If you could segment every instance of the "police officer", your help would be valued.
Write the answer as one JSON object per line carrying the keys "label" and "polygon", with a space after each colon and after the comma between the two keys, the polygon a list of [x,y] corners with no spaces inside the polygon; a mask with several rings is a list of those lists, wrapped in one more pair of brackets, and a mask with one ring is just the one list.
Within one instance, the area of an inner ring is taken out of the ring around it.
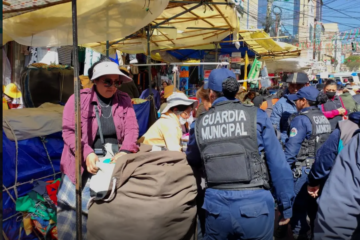
{"label": "police officer", "polygon": [[288,99],[288,94],[294,94],[302,88],[309,85],[309,79],[306,73],[295,73],[288,76],[286,80],[288,87],[285,92],[285,96],[281,98],[274,106],[270,118],[272,124],[276,126],[281,133],[281,139],[282,143],[285,143],[288,137],[287,133],[288,127],[288,118],[293,114],[297,112],[297,110],[294,102]]}
{"label": "police officer", "polygon": [[296,104],[298,113],[293,119],[290,124],[289,133],[289,137],[285,145],[285,156],[293,171],[294,181],[294,188],[296,196],[293,207],[293,216],[291,220],[291,225],[295,239],[309,239],[307,232],[311,229],[307,222],[307,215],[309,216],[312,229],[317,207],[315,199],[310,197],[307,192],[307,177],[315,158],[315,154],[317,150],[327,139],[331,131],[331,126],[328,120],[318,108],[317,106],[327,100],[326,96],[322,93],[320,94],[316,88],[309,86],[301,89],[295,94],[289,95],[288,99]]}
{"label": "police officer", "polygon": [[316,217],[314,239],[316,240],[339,239],[360,239],[359,223],[360,215],[360,189],[359,185],[360,167],[360,129],[354,133],[354,136],[339,154],[332,169],[328,179],[325,184],[323,191],[318,201],[319,205],[319,209]]}
{"label": "police officer", "polygon": [[[279,142],[276,138],[271,122],[265,112],[255,107],[241,104],[235,97],[239,87],[233,72],[227,69],[216,69],[211,72],[208,84],[204,87],[210,89],[210,99],[213,105],[208,111],[201,114],[197,120],[191,125],[190,136],[186,154],[189,164],[195,167],[204,168],[206,183],[205,197],[203,207],[206,212],[204,239],[264,239],[269,240],[273,239],[274,217],[274,200],[269,189],[269,172],[278,197],[279,209],[282,214],[280,225],[286,225],[291,217],[294,193],[292,176]],[[266,159],[260,156],[265,155]]]}
{"label": "police officer", "polygon": [[330,135],[328,139],[319,149],[316,155],[316,159],[311,169],[310,173],[308,177],[308,192],[312,197],[316,198],[320,194],[319,192],[324,184],[334,164],[336,158],[343,148],[350,140],[355,132],[360,128],[360,112],[354,112],[349,115],[349,120],[344,120],[339,122],[337,127]]}

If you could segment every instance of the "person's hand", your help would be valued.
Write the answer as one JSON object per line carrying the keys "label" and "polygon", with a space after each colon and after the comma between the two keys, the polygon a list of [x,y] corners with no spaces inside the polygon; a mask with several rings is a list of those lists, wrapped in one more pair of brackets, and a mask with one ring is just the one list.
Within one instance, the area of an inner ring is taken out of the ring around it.
{"label": "person's hand", "polygon": [[116,159],[122,156],[127,155],[127,153],[125,152],[121,152],[117,153],[113,158],[112,156],[111,163],[115,163]]}
{"label": "person's hand", "polygon": [[91,153],[87,156],[86,161],[87,171],[92,174],[96,174],[99,168],[96,166],[96,162],[100,161],[99,160],[98,157],[95,153]]}
{"label": "person's hand", "polygon": [[339,111],[339,115],[344,115],[346,111],[344,108],[339,108],[338,111]]}
{"label": "person's hand", "polygon": [[320,186],[310,187],[312,186],[307,186],[307,190],[310,196],[314,198],[318,197],[319,187]]}
{"label": "person's hand", "polygon": [[287,225],[289,223],[290,219],[291,218],[286,219],[282,218],[279,223],[279,226]]}

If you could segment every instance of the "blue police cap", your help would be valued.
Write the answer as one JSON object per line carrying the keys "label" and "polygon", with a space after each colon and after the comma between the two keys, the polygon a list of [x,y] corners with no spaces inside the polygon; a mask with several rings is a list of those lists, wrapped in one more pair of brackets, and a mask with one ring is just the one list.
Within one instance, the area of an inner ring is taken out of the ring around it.
{"label": "blue police cap", "polygon": [[287,78],[286,81],[286,83],[303,84],[309,83],[309,79],[307,75],[308,74],[302,73],[299,72],[299,73],[290,74]]}
{"label": "blue police cap", "polygon": [[214,91],[221,92],[222,92],[222,84],[226,79],[231,77],[236,79],[234,72],[226,68],[218,68],[220,69],[216,69],[212,70],[209,76],[208,83],[204,85],[204,89],[210,89]]}
{"label": "blue police cap", "polygon": [[311,86],[307,86],[309,87],[304,87],[302,88],[295,94],[288,95],[288,99],[294,101],[295,101],[299,99],[305,98],[307,100],[312,101],[316,101],[318,94],[319,96],[319,91],[315,88]]}

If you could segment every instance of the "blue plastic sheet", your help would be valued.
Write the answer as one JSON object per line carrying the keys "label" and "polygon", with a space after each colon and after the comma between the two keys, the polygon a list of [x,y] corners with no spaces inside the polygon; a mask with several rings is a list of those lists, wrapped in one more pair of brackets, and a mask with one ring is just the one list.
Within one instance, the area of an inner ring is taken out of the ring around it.
{"label": "blue plastic sheet", "polygon": [[[173,56],[182,61],[184,60],[191,59],[203,59],[205,54],[208,54],[209,52],[213,52],[216,50],[201,50],[183,49],[179,49],[181,50],[170,51],[172,50],[166,51],[169,53]],[[226,43],[220,43],[220,48],[218,49],[218,53],[219,55],[224,54],[230,54],[233,52],[241,52],[241,56],[244,57],[247,50],[247,52],[249,57],[254,57],[255,53],[248,48],[245,44],[244,42],[240,42],[240,47],[238,50],[233,43],[229,42],[224,42]],[[222,40],[224,41],[229,41],[234,39],[230,36],[224,39]]]}
{"label": "blue plastic sheet", "polygon": [[149,101],[146,101],[146,102],[139,104],[135,104],[133,105],[136,115],[139,127],[139,137],[146,133],[147,129],[148,129],[148,125],[150,113],[150,106],[151,106]]}
{"label": "blue plastic sheet", "polygon": [[[52,174],[57,173],[56,178],[61,177],[60,168],[60,161],[64,143],[62,137],[62,133],[60,132],[45,137],[44,141],[47,151],[46,153],[43,143],[40,138],[35,138],[18,141],[17,183],[28,183],[17,186],[18,197],[24,196],[30,192],[34,187],[34,181],[40,178],[43,181],[53,180]],[[17,216],[11,217],[17,214],[15,204],[12,199],[16,199],[15,191],[12,187],[15,183],[15,177],[16,151],[15,142],[8,139],[3,131],[3,183],[6,188],[11,188],[7,191],[3,191],[3,219],[11,218],[3,222],[3,229],[6,235],[10,239],[19,239],[19,234],[22,223],[21,213]],[[150,102],[148,101],[143,103],[134,105],[134,108],[139,126],[139,135],[142,136],[147,131],[150,112]],[[39,239],[32,233],[28,237],[22,229],[20,239],[28,240]],[[47,152],[52,160],[52,166],[47,155]],[[43,177],[50,176],[46,178]]]}
{"label": "blue plastic sheet", "polygon": [[[18,141],[17,177],[17,181],[19,184],[27,182],[28,183],[17,186],[18,197],[24,196],[30,192],[34,187],[32,180],[36,181],[39,177],[43,181],[53,180],[54,170],[56,174],[55,178],[61,177],[60,170],[60,160],[64,144],[63,141],[61,132],[44,137],[44,142],[49,155],[52,161],[52,166],[49,160],[43,144],[40,138],[35,138]],[[16,199],[14,188],[11,188],[15,183],[15,177],[16,151],[15,142],[9,140],[3,131],[3,183],[6,188],[10,188],[9,192],[3,191],[3,219],[6,219],[16,214],[17,214],[15,204],[11,198]],[[6,235],[10,239],[19,239],[19,233],[22,222],[22,218],[13,217],[3,223],[3,229]],[[39,239],[34,235],[32,234],[28,236],[22,230],[20,239]],[[44,178],[44,177],[49,176],[51,177]]]}

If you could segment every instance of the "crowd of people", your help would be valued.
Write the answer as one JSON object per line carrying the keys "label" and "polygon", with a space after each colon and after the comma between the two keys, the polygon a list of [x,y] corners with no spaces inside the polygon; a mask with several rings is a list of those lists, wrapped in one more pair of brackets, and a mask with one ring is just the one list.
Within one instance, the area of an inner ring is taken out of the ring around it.
{"label": "crowd of people", "polygon": [[[309,85],[308,76],[302,72],[288,75],[286,88],[272,95],[264,89],[260,94],[253,91],[246,92],[244,88],[240,87],[233,72],[225,68],[216,69],[211,72],[208,83],[198,89],[195,100],[176,90],[173,85],[164,84],[163,92],[157,91],[160,96],[159,103],[154,98],[161,117],[138,139],[138,127],[130,96],[117,88],[131,82],[130,74],[107,59],[102,59],[89,70],[89,77],[94,83],[93,88],[81,90],[81,101],[83,173],[82,195],[83,199],[83,236],[86,236],[87,202],[90,197],[89,183],[92,175],[98,171],[97,163],[104,150],[104,144],[112,144],[115,155],[112,162],[124,155],[138,152],[140,143],[156,146],[162,151],[185,152],[188,163],[193,169],[195,177],[199,179],[197,203],[198,209],[197,219],[198,239],[273,239],[274,235],[277,239],[360,239],[358,224],[360,215],[359,162],[359,133],[360,114],[356,97],[353,109],[342,98],[343,92],[333,80],[327,80],[321,90]],[[75,239],[75,135],[74,100],[72,96],[64,106],[63,133],[65,145],[61,161],[61,169],[64,175],[58,194],[58,239]],[[188,131],[188,139],[184,139],[185,127]],[[288,227],[292,232],[292,237],[288,238]],[[274,225],[279,225],[275,232]]]}

